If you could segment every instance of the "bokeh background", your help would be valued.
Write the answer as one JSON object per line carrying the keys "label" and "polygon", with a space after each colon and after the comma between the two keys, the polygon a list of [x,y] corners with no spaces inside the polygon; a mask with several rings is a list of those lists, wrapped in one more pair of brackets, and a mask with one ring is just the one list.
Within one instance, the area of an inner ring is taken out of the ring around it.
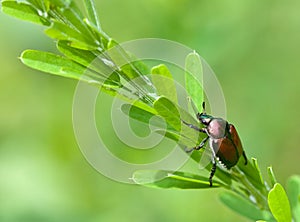
{"label": "bokeh background", "polygon": [[[142,222],[159,221],[249,221],[232,212],[218,201],[218,190],[160,190],[119,183],[106,178],[94,170],[86,161],[77,146],[72,127],[72,104],[74,91],[77,83],[71,80],[55,77],[32,70],[22,65],[18,58],[22,51],[29,48],[55,52],[55,43],[43,34],[42,27],[15,19],[0,13],[0,60],[1,64],[0,85],[0,220],[9,222],[18,221],[138,221]],[[300,2],[291,0],[283,1],[223,0],[154,0],[150,1],[126,0],[100,0],[97,5],[103,28],[108,34],[121,42],[134,39],[152,37],[174,40],[195,49],[213,68],[224,90],[228,112],[228,120],[236,125],[248,156],[258,158],[260,166],[264,169],[271,164],[279,181],[284,184],[289,176],[300,173],[299,162],[300,127],[299,122],[300,69],[299,65],[300,51],[300,17],[299,12]],[[108,127],[106,134],[112,133]],[[108,115],[109,111],[100,114]]]}

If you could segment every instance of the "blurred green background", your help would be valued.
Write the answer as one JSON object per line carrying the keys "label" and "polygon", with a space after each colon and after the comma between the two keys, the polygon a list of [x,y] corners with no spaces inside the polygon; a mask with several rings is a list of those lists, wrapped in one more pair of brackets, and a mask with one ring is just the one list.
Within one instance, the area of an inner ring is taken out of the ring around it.
{"label": "blurred green background", "polygon": [[[139,221],[143,222],[158,221],[249,221],[232,212],[219,202],[217,196],[219,190],[208,191],[158,190],[114,182],[98,173],[87,163],[77,146],[72,127],[72,105],[73,95],[77,82],[40,73],[25,67],[17,58],[23,50],[29,48],[50,51],[55,51],[55,43],[43,34],[43,28],[7,16],[0,13],[0,58],[1,64],[0,89],[0,221]],[[237,127],[248,156],[257,157],[262,168],[272,165],[279,181],[284,184],[290,175],[300,173],[298,164],[299,158],[300,131],[299,122],[300,69],[299,65],[300,51],[300,1],[279,1],[227,0],[223,1],[209,0],[157,0],[149,1],[127,0],[104,0],[96,2],[103,28],[108,34],[121,42],[134,39],[151,37],[164,38],[177,41],[194,49],[210,64],[218,77],[224,91],[228,110],[228,120]]]}

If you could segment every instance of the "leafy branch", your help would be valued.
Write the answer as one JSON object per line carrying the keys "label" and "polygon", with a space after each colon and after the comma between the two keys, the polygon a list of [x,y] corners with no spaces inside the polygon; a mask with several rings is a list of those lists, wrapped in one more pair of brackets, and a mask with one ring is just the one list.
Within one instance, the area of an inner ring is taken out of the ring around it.
{"label": "leafy branch", "polygon": [[[137,120],[148,124],[152,117],[158,117],[162,120],[150,123],[161,129],[156,131],[181,145],[191,147],[197,145],[204,137],[182,123],[181,119],[201,127],[194,116],[178,105],[176,95],[176,90],[171,72],[164,64],[150,68],[127,52],[114,40],[107,35],[102,29],[95,8],[94,0],[84,0],[86,11],[82,12],[72,0],[28,0],[24,2],[10,1],[2,1],[2,12],[23,20],[29,21],[46,27],[45,34],[57,41],[57,49],[62,54],[56,54],[34,50],[27,50],[23,52],[20,58],[23,63],[31,68],[56,75],[83,81],[98,87],[103,91],[113,96],[117,96],[129,103],[122,106],[122,111],[130,117]],[[267,168],[268,180],[263,178],[256,159],[252,158],[245,167],[242,160],[230,171],[226,171],[218,167],[212,189],[220,187],[229,190],[220,194],[220,200],[231,209],[244,216],[253,220],[276,221],[300,221],[300,176],[294,176],[289,179],[287,185],[287,194],[280,183],[275,178],[272,167]],[[196,189],[205,189],[210,188],[208,178],[185,172],[173,172],[162,170],[155,171],[150,170],[136,172],[133,176],[134,182],[147,186],[161,188]],[[194,52],[186,56],[186,71],[185,75],[186,89],[189,95],[199,110],[204,97],[202,88],[195,76],[201,77],[203,73],[201,60],[198,54]],[[191,158],[197,162],[201,160],[202,152],[193,152]],[[207,171],[211,169],[211,164],[206,167]],[[146,75],[152,73],[151,79]],[[163,118],[167,125],[163,125]]]}

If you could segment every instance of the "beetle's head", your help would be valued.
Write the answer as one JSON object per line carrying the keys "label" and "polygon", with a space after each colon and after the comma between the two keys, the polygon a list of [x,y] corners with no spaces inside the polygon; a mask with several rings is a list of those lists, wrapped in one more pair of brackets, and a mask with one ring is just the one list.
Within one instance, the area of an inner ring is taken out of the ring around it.
{"label": "beetle's head", "polygon": [[202,113],[198,113],[197,116],[198,120],[201,121],[202,124],[206,126],[208,126],[210,122],[213,118],[213,116],[206,114],[205,107],[205,102],[203,102],[202,105],[203,110]]}
{"label": "beetle's head", "polygon": [[208,126],[211,121],[213,118],[213,116],[208,115],[205,113],[201,113],[199,114],[198,112],[197,117],[199,120],[203,125]]}

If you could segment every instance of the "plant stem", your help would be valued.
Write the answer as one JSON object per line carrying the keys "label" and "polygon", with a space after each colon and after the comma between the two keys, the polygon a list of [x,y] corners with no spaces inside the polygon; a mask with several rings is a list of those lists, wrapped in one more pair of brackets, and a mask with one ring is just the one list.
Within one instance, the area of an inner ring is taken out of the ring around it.
{"label": "plant stem", "polygon": [[[258,190],[253,185],[247,178],[243,172],[236,168],[233,168],[232,170],[233,172],[232,176],[233,175],[237,181],[244,185],[245,188],[250,192],[249,199],[261,209],[267,210],[269,211],[267,199],[267,197],[265,196]],[[255,198],[255,202],[251,199],[251,195]]]}

